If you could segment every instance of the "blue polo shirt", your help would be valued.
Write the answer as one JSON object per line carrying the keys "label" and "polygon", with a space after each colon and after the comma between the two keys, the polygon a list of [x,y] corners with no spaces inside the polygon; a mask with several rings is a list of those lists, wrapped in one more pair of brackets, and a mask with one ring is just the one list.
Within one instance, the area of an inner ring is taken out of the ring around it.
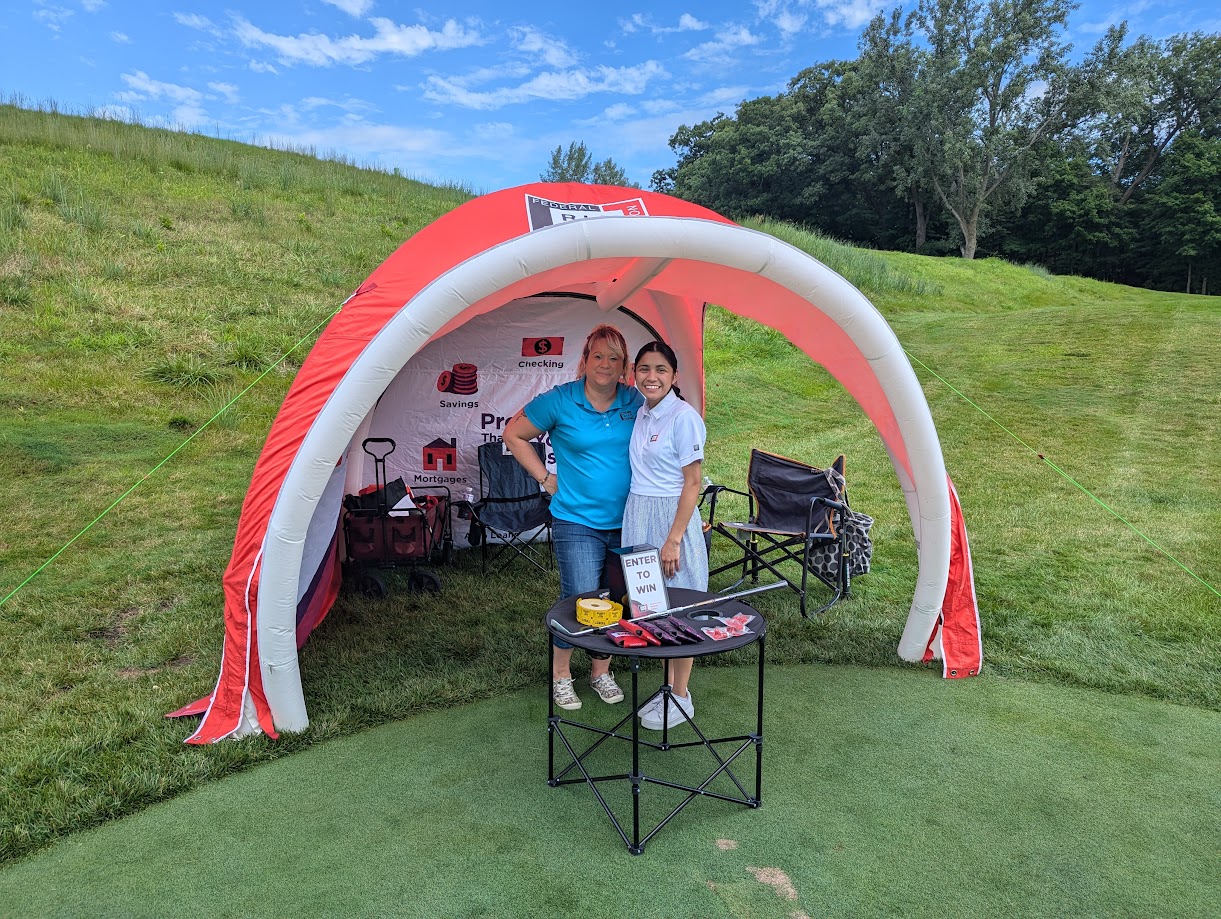
{"label": "blue polo shirt", "polygon": [[551,513],[556,518],[603,530],[621,529],[631,476],[628,449],[638,409],[644,404],[644,398],[636,389],[620,383],[611,407],[606,412],[597,412],[586,397],[584,379],[556,386],[532,399],[524,408],[526,417],[536,428],[548,432],[557,463],[558,490],[551,502]]}

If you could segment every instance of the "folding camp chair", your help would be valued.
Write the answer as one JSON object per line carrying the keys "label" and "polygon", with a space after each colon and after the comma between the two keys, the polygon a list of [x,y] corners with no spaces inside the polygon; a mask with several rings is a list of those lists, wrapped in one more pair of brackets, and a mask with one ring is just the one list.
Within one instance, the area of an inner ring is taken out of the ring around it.
{"label": "folding camp chair", "polygon": [[[747,477],[747,493],[719,485],[707,486],[704,497],[710,501],[709,520],[712,532],[728,537],[743,555],[710,571],[710,576],[741,567],[742,581],[757,583],[760,571],[766,568],[799,595],[801,616],[806,617],[808,576],[812,574],[834,592],[832,598],[813,614],[819,615],[850,594],[852,570],[843,522],[848,510],[844,473],[845,459],[842,455],[826,470],[767,452],[752,450]],[[750,508],[747,522],[716,521],[717,499],[726,492],[746,497]],[[799,583],[780,570],[779,565],[792,561],[801,566]],[[828,555],[836,564],[825,564]]]}
{"label": "folding camp chair", "polygon": [[[471,506],[471,542],[482,546],[482,566],[485,573],[489,564],[511,552],[501,565],[501,570],[520,556],[543,572],[553,567],[551,532],[550,496],[540,491],[538,483],[530,477],[502,443],[497,442],[480,445],[478,451],[480,478],[479,498]],[[532,443],[541,460],[544,456],[542,444]],[[547,548],[545,552],[535,543],[545,535]]]}

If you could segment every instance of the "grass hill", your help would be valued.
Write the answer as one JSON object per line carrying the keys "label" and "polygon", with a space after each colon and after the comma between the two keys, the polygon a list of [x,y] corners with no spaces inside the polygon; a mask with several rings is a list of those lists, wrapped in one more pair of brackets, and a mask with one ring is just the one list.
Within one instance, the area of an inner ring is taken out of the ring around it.
{"label": "grass hill", "polygon": [[[469,195],[342,163],[186,134],[0,106],[0,724],[0,861],[15,859],[66,833],[116,817],[243,767],[418,711],[484,698],[540,680],[539,595],[556,592],[522,577],[487,582],[462,558],[438,598],[396,596],[381,604],[344,597],[302,653],[303,678],[312,721],[309,731],[274,744],[257,738],[199,750],[181,745],[187,728],[160,715],[209,691],[219,669],[221,580],[253,462],[294,370],[338,304],[404,239]],[[893,325],[924,385],[971,533],[989,678],[1053,681],[1213,709],[1221,706],[1218,572],[1221,568],[1221,473],[1215,438],[1221,427],[1221,300],[1123,288],[993,261],[971,262],[859,251],[781,225],[756,224],[809,251],[861,287]],[[710,476],[739,484],[752,445],[824,462],[845,451],[854,505],[875,516],[875,570],[856,584],[856,598],[819,622],[803,623],[772,594],[760,606],[775,613],[769,657],[780,663],[832,662],[892,667],[915,576],[915,552],[898,485],[872,427],[833,381],[771,330],[714,309],[708,324]]]}

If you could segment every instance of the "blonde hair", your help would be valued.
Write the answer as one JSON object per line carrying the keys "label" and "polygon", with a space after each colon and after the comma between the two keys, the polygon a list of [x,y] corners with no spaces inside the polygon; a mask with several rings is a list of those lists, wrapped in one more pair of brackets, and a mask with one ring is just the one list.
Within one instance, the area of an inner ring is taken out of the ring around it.
{"label": "blonde hair", "polygon": [[626,381],[629,368],[627,358],[627,346],[625,338],[615,326],[608,324],[600,324],[591,331],[586,339],[577,369],[576,378],[581,379],[585,376],[587,358],[598,341],[605,341],[611,351],[621,358],[623,365],[623,372],[620,379]]}

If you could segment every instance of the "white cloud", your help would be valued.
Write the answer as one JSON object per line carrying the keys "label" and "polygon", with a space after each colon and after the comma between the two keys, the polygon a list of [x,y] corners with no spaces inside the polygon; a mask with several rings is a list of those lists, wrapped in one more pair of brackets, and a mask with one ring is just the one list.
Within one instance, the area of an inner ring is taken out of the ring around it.
{"label": "white cloud", "polygon": [[570,67],[577,63],[578,58],[563,40],[549,36],[534,27],[512,27],[508,32],[516,50],[536,57],[546,66],[559,69]]}
{"label": "white cloud", "polygon": [[142,71],[137,71],[133,74],[122,74],[120,78],[132,90],[118,94],[121,101],[139,101],[147,99],[157,100],[164,98],[186,105],[194,105],[203,100],[203,93],[197,90],[175,84],[154,80]]}
{"label": "white cloud", "polygon": [[716,38],[712,41],[702,43],[683,54],[684,58],[700,63],[727,63],[731,61],[730,53],[740,48],[754,46],[761,42],[762,38],[752,33],[745,26],[734,26],[717,34]]}
{"label": "white cloud", "polygon": [[710,108],[724,109],[727,107],[732,110],[745,99],[749,90],[744,86],[723,86],[705,92],[698,100],[699,105]]}
{"label": "white cloud", "polygon": [[81,0],[81,5],[84,10],[91,13],[96,12],[108,5],[104,0]]}
{"label": "white cloud", "polygon": [[175,107],[170,117],[166,121],[168,127],[175,128],[190,128],[198,126],[208,120],[206,111],[198,105],[186,104]]}
{"label": "white cloud", "polygon": [[[504,79],[521,79],[527,76],[533,69],[530,65],[524,62],[513,62],[493,67],[479,68],[466,74],[445,78],[448,84],[465,89]],[[396,85],[395,90],[415,92],[417,86]]]}
{"label": "white cloud", "polygon": [[790,36],[800,31],[805,25],[809,18],[804,14],[799,14],[788,10],[784,10],[776,15],[772,23],[777,27],[784,37]]}
{"label": "white cloud", "polygon": [[278,74],[278,70],[273,65],[255,60],[250,60],[248,64],[249,69],[257,73],[263,73]]}
{"label": "white cloud", "polygon": [[510,122],[486,122],[473,125],[470,132],[473,137],[481,141],[501,141],[512,137],[515,133],[515,128]]}
{"label": "white cloud", "polygon": [[772,24],[787,38],[804,28],[809,19],[807,12],[812,8],[821,12],[822,19],[830,26],[842,26],[849,29],[857,29],[869,22],[879,11],[893,5],[892,0],[753,0],[758,19]]}
{"label": "white cloud", "polygon": [[236,104],[239,100],[238,86],[230,83],[211,82],[207,84],[208,88],[223,96],[228,104]]}
{"label": "white cloud", "polygon": [[891,5],[890,0],[815,0],[815,4],[828,24],[834,26],[841,25],[851,29],[857,29],[866,24],[880,11]]}
{"label": "white cloud", "polygon": [[691,14],[683,12],[679,18],[677,25],[673,26],[662,26],[655,23],[649,14],[635,13],[625,20],[620,20],[619,24],[622,31],[629,34],[639,31],[645,30],[654,35],[691,31],[702,31],[710,28],[709,23],[700,20]]}
{"label": "white cloud", "polygon": [[127,44],[131,42],[130,37],[125,33],[117,31],[111,31],[109,34],[109,38],[114,42],[118,44]]}
{"label": "white cloud", "polygon": [[215,26],[208,18],[197,14],[190,14],[175,12],[173,15],[176,22],[184,26],[191,28],[208,31],[214,30]]}
{"label": "white cloud", "polygon": [[39,7],[33,11],[33,18],[45,25],[53,32],[59,32],[66,21],[74,15],[74,11],[63,7],[50,5],[44,0],[40,0]]}
{"label": "white cloud", "polygon": [[634,95],[643,92],[650,80],[665,76],[666,72],[659,62],[651,60],[634,67],[614,68],[602,66],[589,71],[574,70],[542,73],[517,86],[500,88],[484,92],[470,92],[455,81],[436,76],[428,78],[424,95],[433,101],[456,104],[467,108],[487,110],[537,99],[564,101],[579,99],[595,93],[606,92]]}
{"label": "white cloud", "polygon": [[599,117],[601,120],[614,121],[621,121],[631,116],[636,112],[633,106],[620,102],[607,107]]}
{"label": "white cloud", "polygon": [[472,46],[482,42],[479,32],[465,28],[452,19],[447,21],[438,32],[421,25],[403,26],[384,18],[369,19],[377,34],[368,38],[356,35],[335,39],[321,33],[305,33],[295,36],[284,36],[266,32],[240,17],[235,17],[234,33],[246,47],[264,47],[272,49],[283,63],[303,63],[316,66],[339,64],[355,65],[364,63],[382,54],[391,54],[407,57],[413,57],[430,50],[447,50]]}
{"label": "white cloud", "polygon": [[666,113],[674,111],[680,107],[676,100],[668,99],[658,99],[648,100],[642,103],[641,106],[645,113],[652,116]]}
{"label": "white cloud", "polygon": [[330,107],[337,108],[349,113],[373,111],[377,109],[376,105],[363,100],[350,98],[343,100],[335,100],[323,97],[308,97],[301,100],[300,106],[307,111]]}
{"label": "white cloud", "polygon": [[372,0],[323,0],[323,2],[336,7],[354,17],[362,17],[373,5]]}

